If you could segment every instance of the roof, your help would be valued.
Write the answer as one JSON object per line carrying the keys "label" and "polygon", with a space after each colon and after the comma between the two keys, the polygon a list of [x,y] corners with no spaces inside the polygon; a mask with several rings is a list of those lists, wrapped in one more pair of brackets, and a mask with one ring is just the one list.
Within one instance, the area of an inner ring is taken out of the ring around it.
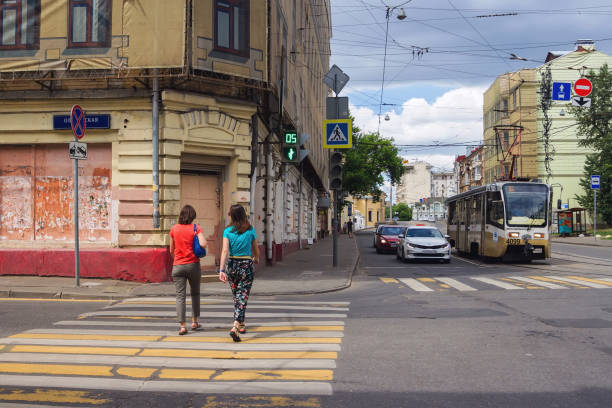
{"label": "roof", "polygon": [[434,226],[424,225],[410,225],[412,226],[408,226],[408,229],[414,228],[425,229],[436,229],[438,228]]}
{"label": "roof", "polygon": [[545,62],[548,62],[554,59],[568,54],[574,51],[549,51],[546,57]]}

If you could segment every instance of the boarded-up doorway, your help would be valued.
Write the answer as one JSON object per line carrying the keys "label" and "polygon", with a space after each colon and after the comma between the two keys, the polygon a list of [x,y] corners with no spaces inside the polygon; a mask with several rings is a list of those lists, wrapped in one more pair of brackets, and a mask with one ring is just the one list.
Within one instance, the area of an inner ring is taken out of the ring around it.
{"label": "boarded-up doorway", "polygon": [[201,226],[208,245],[206,257],[201,259],[201,266],[203,271],[213,271],[220,262],[222,224],[221,213],[221,202],[220,175],[216,173],[206,173],[186,171],[181,171],[181,206],[188,204],[194,207],[197,215],[195,222]]}

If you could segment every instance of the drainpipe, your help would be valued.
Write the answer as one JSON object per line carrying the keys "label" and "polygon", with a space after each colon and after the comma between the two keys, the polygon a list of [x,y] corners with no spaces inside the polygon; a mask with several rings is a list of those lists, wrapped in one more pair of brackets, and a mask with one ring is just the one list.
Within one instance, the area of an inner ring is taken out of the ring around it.
{"label": "drainpipe", "polygon": [[258,127],[257,114],[253,114],[251,120],[251,158],[250,201],[250,212],[249,221],[252,226],[255,221],[255,192],[257,180],[258,158]]}
{"label": "drainpipe", "polygon": [[300,174],[299,185],[298,192],[299,190],[298,207],[298,245],[299,249],[302,249],[302,237],[301,237],[303,217],[302,214],[302,190],[303,184],[302,186],[303,174],[303,164],[304,163],[300,162]]}
{"label": "drainpipe", "polygon": [[153,74],[154,74],[153,81],[152,121],[152,142],[153,154],[152,152],[153,168],[152,172],[153,180],[153,228],[160,228],[160,214],[159,191],[159,111],[160,91],[158,73],[158,69],[154,67]]}
{"label": "drainpipe", "polygon": [[286,239],[287,209],[287,200],[288,180],[289,176],[288,171],[288,164],[284,162],[283,167],[283,196],[282,219],[282,243],[284,244]]}
{"label": "drainpipe", "polygon": [[270,145],[268,145],[268,150],[266,158],[266,243],[267,259],[272,261],[273,257],[273,252],[272,241],[273,237],[272,224],[272,220],[273,212],[272,203],[273,185],[272,187],[273,177],[272,173],[273,169],[273,160],[272,149]]}

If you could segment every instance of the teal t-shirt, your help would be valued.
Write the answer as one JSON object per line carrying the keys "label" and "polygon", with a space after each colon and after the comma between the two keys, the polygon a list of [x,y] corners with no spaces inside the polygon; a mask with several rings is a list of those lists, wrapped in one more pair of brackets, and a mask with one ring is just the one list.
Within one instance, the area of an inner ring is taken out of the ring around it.
{"label": "teal t-shirt", "polygon": [[229,256],[252,256],[252,241],[257,238],[255,230],[253,227],[250,228],[241,234],[238,233],[233,226],[230,226],[225,229],[223,233],[223,238],[227,238],[229,241]]}

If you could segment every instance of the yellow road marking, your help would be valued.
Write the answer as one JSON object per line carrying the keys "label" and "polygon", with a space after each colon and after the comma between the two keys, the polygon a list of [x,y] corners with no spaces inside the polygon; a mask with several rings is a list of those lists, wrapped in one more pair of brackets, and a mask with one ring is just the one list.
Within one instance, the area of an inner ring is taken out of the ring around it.
{"label": "yellow road marking", "polygon": [[576,288],[589,289],[588,287],[563,281],[545,277],[541,276],[529,276],[530,278],[547,282],[557,283],[574,287]]}
{"label": "yellow road marking", "polygon": [[612,283],[601,280],[589,278],[582,277],[576,276],[568,276],[568,278],[584,281],[594,283],[596,283],[608,286],[612,286]]}
{"label": "yellow road marking", "polygon": [[228,370],[214,377],[214,380],[227,381],[250,381],[271,380],[275,381],[290,380],[315,381],[329,381],[333,380],[333,370]]}
{"label": "yellow road marking", "polygon": [[440,286],[440,287],[445,289],[449,289],[451,287],[447,284],[442,283],[438,285]]}
{"label": "yellow road marking", "polygon": [[0,388],[0,400],[9,401],[35,402],[58,403],[85,404],[98,405],[110,403],[112,400],[104,399],[96,399],[87,391],[35,389],[31,391],[22,389],[16,390],[12,390]]}
{"label": "yellow road marking", "polygon": [[338,326],[263,326],[247,327],[248,332],[258,332],[281,331],[344,331],[344,326],[336,325]]}
{"label": "yellow road marking", "polygon": [[136,378],[150,378],[154,372],[158,370],[155,368],[144,368],[126,367],[122,367],[117,369],[117,374],[129,377]]}
{"label": "yellow road marking", "polygon": [[379,278],[382,282],[387,283],[400,283],[394,278],[389,278],[381,277]]}
{"label": "yellow road marking", "polygon": [[285,408],[289,407],[298,408],[321,408],[321,398],[313,397],[308,398],[277,396],[248,396],[244,397],[240,396],[208,396],[202,408],[232,408],[236,407],[247,408]]}
{"label": "yellow road marking", "polygon": [[58,375],[70,375],[93,376],[113,377],[111,366],[76,365],[54,364],[44,364],[34,363],[30,364],[10,363],[0,363],[0,372],[5,373],[35,374]]}
{"label": "yellow road marking", "polygon": [[48,346],[26,345],[14,345],[10,351],[12,352],[33,353],[48,353],[71,354],[88,354],[111,355],[136,355],[142,350],[139,348],[122,348],[100,347],[85,347],[63,346]]}
{"label": "yellow road marking", "polygon": [[175,349],[143,349],[139,356],[150,357],[174,357],[197,358],[234,359],[337,359],[337,352],[288,351],[284,352],[252,351],[244,351],[240,352],[221,350],[197,350]]}
{"label": "yellow road marking", "polygon": [[123,335],[107,335],[85,334],[54,334],[32,333],[22,333],[14,335],[8,337],[13,338],[38,339],[51,339],[74,340],[95,340],[128,341],[159,341],[163,336],[145,336]]}
{"label": "yellow road marking", "polygon": [[[289,344],[287,343],[296,344],[314,344],[318,343],[335,344],[340,344],[343,340],[340,338],[328,338],[284,337],[268,338],[270,337],[260,338],[250,338],[242,337],[242,343],[263,344]],[[169,336],[162,340],[162,342],[199,342],[222,343],[233,343],[233,339],[229,337],[196,337],[174,336]]]}
{"label": "yellow road marking", "polygon": [[109,303],[113,300],[105,299],[69,299],[35,298],[0,298],[0,301],[24,301],[31,302],[29,301],[52,302],[75,302],[96,303]]}
{"label": "yellow road marking", "polygon": [[183,370],[177,369],[162,369],[159,374],[159,378],[164,379],[183,379],[204,380],[208,380],[215,374],[215,370],[207,370],[187,369]]}
{"label": "yellow road marking", "polygon": [[0,345],[0,352],[2,352],[6,346],[4,345]]}
{"label": "yellow road marking", "polygon": [[436,281],[434,279],[430,278],[422,277],[424,278],[416,278],[420,281],[425,282],[430,282],[435,283]]}
{"label": "yellow road marking", "polygon": [[545,288],[528,284],[523,282],[519,281],[509,278],[500,278],[503,280],[510,282],[515,285],[529,289],[537,289],[535,290],[541,289],[545,289]]}

